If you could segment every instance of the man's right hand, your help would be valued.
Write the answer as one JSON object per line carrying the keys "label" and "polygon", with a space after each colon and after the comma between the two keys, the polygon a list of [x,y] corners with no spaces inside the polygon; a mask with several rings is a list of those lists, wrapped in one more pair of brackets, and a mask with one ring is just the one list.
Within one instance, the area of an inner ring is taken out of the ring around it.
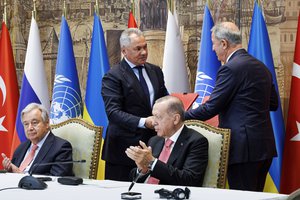
{"label": "man's right hand", "polygon": [[2,164],[5,170],[7,170],[9,172],[18,173],[22,173],[18,167],[11,163],[11,161],[3,152],[1,155],[3,158]]}
{"label": "man's right hand", "polygon": [[145,127],[149,129],[154,129],[154,117],[152,116],[150,116],[146,118],[145,123]]}

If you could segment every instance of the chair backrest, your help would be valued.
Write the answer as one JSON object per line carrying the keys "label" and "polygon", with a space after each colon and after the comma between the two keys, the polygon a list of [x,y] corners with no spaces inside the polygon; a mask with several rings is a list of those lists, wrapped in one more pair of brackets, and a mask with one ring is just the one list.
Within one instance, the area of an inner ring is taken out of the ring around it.
{"label": "chair backrest", "polygon": [[289,195],[287,199],[288,200],[300,200],[300,189],[298,189],[296,190],[290,194]]}
{"label": "chair backrest", "polygon": [[230,139],[230,129],[226,129],[220,128],[215,127],[198,120],[188,120],[184,122],[188,127],[193,129],[200,133],[208,139],[209,146],[208,153],[208,165],[206,169],[203,185],[203,187],[221,188],[225,188],[228,162],[229,151]]}
{"label": "chair backrest", "polygon": [[55,135],[67,140],[71,143],[73,150],[73,160],[86,160],[86,162],[84,163],[73,164],[73,169],[75,176],[83,178],[96,179],[97,177],[98,164],[99,160],[101,144],[102,132],[103,131],[102,127],[95,126],[81,119],[73,118],[57,124],[51,126],[51,130]]}

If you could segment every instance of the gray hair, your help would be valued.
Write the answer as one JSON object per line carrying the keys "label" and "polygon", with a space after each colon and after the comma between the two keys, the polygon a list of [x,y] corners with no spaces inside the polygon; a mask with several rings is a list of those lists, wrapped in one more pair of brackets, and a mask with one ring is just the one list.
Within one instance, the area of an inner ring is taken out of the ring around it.
{"label": "gray hair", "polygon": [[211,30],[214,35],[216,39],[220,40],[224,39],[228,41],[230,43],[228,44],[233,44],[237,45],[238,44],[242,44],[242,36],[240,31],[236,26],[236,29],[231,26],[228,26],[228,22],[223,22],[215,25]]}
{"label": "gray hair", "polygon": [[179,114],[182,122],[183,122],[185,118],[184,116],[185,110],[184,112],[184,107],[182,101],[178,98],[174,96],[169,95],[160,98],[155,101],[155,103],[160,103],[168,101],[168,106],[167,110],[168,114],[172,114],[177,113]]}
{"label": "gray hair", "polygon": [[131,44],[131,40],[130,36],[133,34],[134,34],[138,36],[144,36],[142,31],[136,28],[129,28],[125,30],[124,30],[121,35],[120,38],[120,46],[121,48],[129,46]]}
{"label": "gray hair", "polygon": [[29,104],[22,110],[21,115],[21,120],[23,124],[23,116],[24,114],[29,112],[35,109],[39,109],[41,112],[41,116],[44,123],[49,121],[49,115],[47,109],[41,104],[35,103],[31,103]]}

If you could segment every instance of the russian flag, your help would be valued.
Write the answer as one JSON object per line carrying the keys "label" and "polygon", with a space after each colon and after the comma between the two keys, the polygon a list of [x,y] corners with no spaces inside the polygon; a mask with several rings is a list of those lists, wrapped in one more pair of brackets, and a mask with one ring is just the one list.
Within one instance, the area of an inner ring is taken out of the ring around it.
{"label": "russian flag", "polygon": [[21,90],[21,94],[19,102],[16,123],[16,127],[15,134],[18,134],[19,141],[13,141],[12,152],[17,147],[19,143],[25,141],[26,139],[23,126],[21,120],[21,113],[24,108],[29,104],[35,102],[33,103],[38,103],[44,105],[49,111],[50,105],[47,82],[42,53],[39,33],[38,26],[35,19],[32,17],[31,24],[28,42],[27,51],[25,61],[24,71],[22,85]]}

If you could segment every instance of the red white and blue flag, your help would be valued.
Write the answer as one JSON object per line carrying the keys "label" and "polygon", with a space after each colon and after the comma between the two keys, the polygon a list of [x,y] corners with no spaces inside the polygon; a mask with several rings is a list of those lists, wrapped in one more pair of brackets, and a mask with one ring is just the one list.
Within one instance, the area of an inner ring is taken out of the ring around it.
{"label": "red white and blue flag", "polygon": [[30,30],[26,55],[25,62],[23,78],[21,90],[21,94],[18,109],[16,124],[16,134],[18,135],[19,141],[14,141],[12,148],[12,152],[19,142],[22,142],[26,140],[26,138],[21,120],[21,112],[28,104],[33,103],[38,103],[44,105],[49,111],[50,105],[47,82],[41,47],[39,31],[38,26],[35,19],[32,17]]}

